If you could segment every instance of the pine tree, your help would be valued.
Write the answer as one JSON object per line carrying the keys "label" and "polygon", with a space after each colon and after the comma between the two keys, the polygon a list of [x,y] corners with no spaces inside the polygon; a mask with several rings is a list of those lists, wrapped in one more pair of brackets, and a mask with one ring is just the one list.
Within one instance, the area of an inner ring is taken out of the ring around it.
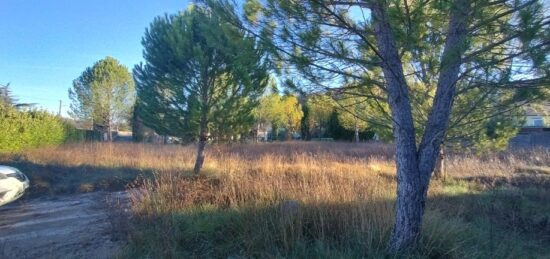
{"label": "pine tree", "polygon": [[142,111],[140,115],[145,124],[166,134],[198,139],[197,157],[194,169],[194,174],[199,174],[204,160],[204,149],[209,137],[235,135],[246,132],[252,123],[251,111],[264,91],[268,80],[267,67],[263,50],[259,48],[255,39],[237,27],[220,19],[217,13],[203,6],[192,5],[182,13],[155,18],[143,37],[144,55],[145,63],[135,67],[134,71],[138,92],[138,100]]}
{"label": "pine tree", "polygon": [[[407,250],[415,245],[420,234],[428,187],[437,156],[450,127],[470,122],[473,126],[480,121],[474,117],[490,118],[497,114],[505,114],[515,106],[542,99],[550,83],[550,64],[548,57],[550,50],[550,16],[544,9],[542,1],[526,0],[493,1],[489,0],[397,1],[390,0],[336,1],[313,0],[299,1],[274,0],[270,1],[247,0],[244,12],[248,29],[268,45],[276,64],[286,64],[284,71],[302,89],[359,89],[374,100],[383,99],[389,109],[380,101],[379,110],[392,124],[393,139],[396,145],[396,157],[398,186],[395,224],[390,240],[389,249],[394,252]],[[228,1],[207,1],[220,10],[228,9]],[[228,19],[236,20],[234,16],[228,15]],[[295,71],[302,75],[297,78]]]}

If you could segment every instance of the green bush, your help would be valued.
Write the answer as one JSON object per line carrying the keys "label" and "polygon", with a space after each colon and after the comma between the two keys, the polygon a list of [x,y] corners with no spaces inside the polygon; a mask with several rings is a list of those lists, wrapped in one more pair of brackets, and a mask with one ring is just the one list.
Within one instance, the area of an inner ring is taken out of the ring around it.
{"label": "green bush", "polygon": [[19,151],[24,149],[50,145],[58,145],[70,141],[76,141],[82,138],[82,134],[78,130],[68,123],[49,113],[44,111],[35,110],[23,112],[10,107],[0,105],[0,152],[8,152]]}

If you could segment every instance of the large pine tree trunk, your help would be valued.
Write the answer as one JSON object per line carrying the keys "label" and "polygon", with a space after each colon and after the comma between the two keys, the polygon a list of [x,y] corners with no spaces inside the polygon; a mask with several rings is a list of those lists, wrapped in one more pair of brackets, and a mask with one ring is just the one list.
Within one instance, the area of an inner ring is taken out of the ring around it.
{"label": "large pine tree trunk", "polygon": [[[396,222],[391,236],[389,250],[395,252],[403,251],[405,250],[414,247],[421,232],[422,221],[425,208],[426,196],[427,188],[420,180],[418,177],[412,177],[419,175],[419,171],[414,168],[401,168],[398,172],[398,178],[407,178],[407,180],[400,180],[398,183],[398,187],[396,213]],[[408,158],[413,160],[416,158]]]}
{"label": "large pine tree trunk", "polygon": [[390,24],[385,4],[374,0],[371,7],[373,15],[375,33],[380,54],[384,60],[383,70],[388,86],[388,99],[393,120],[393,130],[396,147],[396,162],[398,183],[397,190],[396,219],[389,246],[390,251],[397,252],[411,247],[415,244],[421,228],[425,201],[425,190],[423,186],[418,165],[415,130],[412,115],[408,88],[392,30]]}
{"label": "large pine tree trunk", "polygon": [[390,240],[389,250],[393,252],[401,252],[415,246],[420,235],[429,181],[445,134],[445,130],[448,123],[461,62],[461,58],[464,53],[468,25],[467,21],[470,4],[469,0],[456,0],[453,4],[445,46],[435,98],[420,145],[416,147],[415,130],[412,118],[408,87],[404,76],[402,63],[398,51],[387,11],[387,4],[382,1],[370,1],[370,5],[374,24],[374,32],[378,47],[378,54],[383,61],[382,67],[388,90],[388,99],[392,113],[394,137],[396,145],[396,160],[398,184],[397,189],[396,221]]}
{"label": "large pine tree trunk", "polygon": [[414,247],[420,234],[425,206],[427,187],[419,169],[416,148],[416,144],[414,140],[414,131],[410,130],[412,125],[408,125],[404,124],[399,127],[394,124],[394,134],[396,141],[396,149],[397,185],[396,221],[390,239],[389,250],[393,252],[399,252]]}
{"label": "large pine tree trunk", "polygon": [[403,69],[387,10],[387,5],[382,1],[371,1],[370,5],[374,24],[374,31],[378,47],[378,54],[383,61],[382,67],[387,84],[388,92],[388,101],[390,105],[392,115],[394,136],[396,147],[397,182],[397,196],[396,219],[390,242],[390,250],[394,252],[402,252],[413,247],[420,236],[428,186],[445,132],[450,113],[462,57],[464,53],[468,13],[470,4],[468,0],[456,0],[453,4],[449,26],[436,94],[421,143],[417,148],[408,87],[404,76]]}

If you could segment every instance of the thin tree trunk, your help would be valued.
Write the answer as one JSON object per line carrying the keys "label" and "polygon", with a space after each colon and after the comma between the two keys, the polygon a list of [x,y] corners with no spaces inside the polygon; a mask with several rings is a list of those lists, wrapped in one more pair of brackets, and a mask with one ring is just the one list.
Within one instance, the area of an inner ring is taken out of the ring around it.
{"label": "thin tree trunk", "polygon": [[276,125],[272,124],[273,125],[272,128],[272,141],[277,141],[278,139],[278,129]]}
{"label": "thin tree trunk", "polygon": [[208,138],[207,131],[207,115],[205,111],[203,111],[203,115],[201,115],[199,135],[199,140],[197,150],[197,156],[193,171],[195,175],[199,175],[203,165],[205,159],[204,150],[207,143]]}
{"label": "thin tree trunk", "polygon": [[260,124],[260,123],[257,124],[257,125],[255,137],[255,142],[258,143],[259,141]]}
{"label": "thin tree trunk", "polygon": [[[292,139],[292,132],[290,128],[292,127],[288,126],[287,129],[286,133],[286,137],[287,141],[293,140]],[[289,120],[288,125],[292,125],[292,121],[291,123]]]}
{"label": "thin tree trunk", "polygon": [[355,125],[354,137],[354,141],[355,143],[359,143],[360,139],[359,141],[359,130],[357,125]]}
{"label": "thin tree trunk", "polygon": [[109,116],[108,120],[107,135],[107,140],[108,142],[112,142],[112,124],[110,116]]}
{"label": "thin tree trunk", "polygon": [[111,123],[109,127],[108,138],[109,138],[109,142],[112,142],[113,140],[112,130],[112,126]]}
{"label": "thin tree trunk", "polygon": [[444,147],[441,147],[439,153],[439,155],[437,159],[434,171],[434,174],[433,174],[436,179],[441,179],[445,180],[446,178],[445,164],[445,160]]}
{"label": "thin tree trunk", "polygon": [[205,159],[204,150],[207,142],[206,138],[200,137],[197,150],[197,156],[194,168],[194,171],[193,171],[195,175],[199,175],[203,165]]}

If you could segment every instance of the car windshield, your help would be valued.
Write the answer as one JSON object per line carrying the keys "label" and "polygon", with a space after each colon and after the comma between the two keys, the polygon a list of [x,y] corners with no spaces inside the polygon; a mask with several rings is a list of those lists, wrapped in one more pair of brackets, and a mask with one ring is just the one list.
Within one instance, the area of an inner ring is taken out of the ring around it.
{"label": "car windshield", "polygon": [[12,177],[17,179],[21,181],[25,181],[25,177],[21,172],[17,171],[14,173],[8,174],[7,177]]}

